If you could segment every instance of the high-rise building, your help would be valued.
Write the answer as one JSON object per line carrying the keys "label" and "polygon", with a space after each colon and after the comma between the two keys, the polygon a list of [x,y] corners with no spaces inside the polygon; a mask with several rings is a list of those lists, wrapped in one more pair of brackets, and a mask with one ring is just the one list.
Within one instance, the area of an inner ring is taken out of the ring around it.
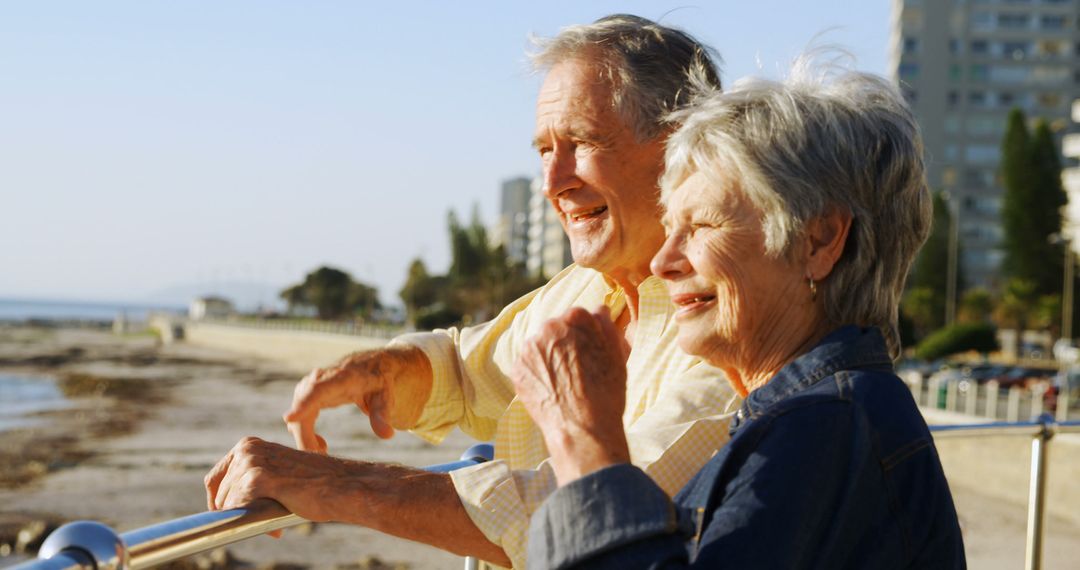
{"label": "high-rise building", "polygon": [[529,213],[529,228],[528,251],[526,266],[527,272],[532,276],[551,277],[573,262],[569,240],[562,227],[556,211],[542,191],[542,180],[536,177],[532,182],[532,192]]}
{"label": "high-rise building", "polygon": [[933,190],[948,190],[954,215],[958,221],[963,272],[969,287],[998,285],[1003,233],[1000,215],[1002,192],[998,170],[1001,140],[1011,108],[1020,107],[1030,119],[1045,118],[1059,135],[1067,128],[1072,102],[1080,95],[1080,3],[1076,0],[893,0],[892,68],[923,129],[927,155],[929,184]]}
{"label": "high-rise building", "polygon": [[527,250],[529,227],[529,216],[530,200],[532,192],[530,179],[525,177],[519,177],[503,181],[501,191],[500,213],[492,233],[492,246],[503,245],[509,259],[514,263],[525,263],[528,255]]}

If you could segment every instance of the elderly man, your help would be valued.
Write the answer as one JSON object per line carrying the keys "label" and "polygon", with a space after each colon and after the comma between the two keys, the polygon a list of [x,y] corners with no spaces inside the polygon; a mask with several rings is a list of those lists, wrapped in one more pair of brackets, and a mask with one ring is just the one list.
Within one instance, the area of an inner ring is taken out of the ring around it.
{"label": "elderly man", "polygon": [[[726,438],[727,411],[734,408],[734,392],[715,380],[718,371],[676,349],[671,305],[663,282],[650,275],[649,262],[665,239],[659,213],[657,181],[663,170],[664,141],[671,130],[663,117],[688,102],[694,78],[719,87],[718,73],[706,49],[687,34],[634,16],[614,15],[588,25],[571,27],[539,45],[533,64],[547,73],[538,97],[534,143],[543,163],[544,189],[569,236],[575,263],[539,289],[514,302],[492,321],[475,327],[410,335],[394,340],[386,349],[350,355],[331,369],[314,371],[299,383],[285,419],[301,451],[251,438],[243,440],[205,477],[210,508],[229,508],[266,496],[308,520],[349,522],[504,565],[523,567],[529,516],[557,486],[541,433],[515,398],[509,375],[520,345],[546,321],[573,306],[608,307],[624,340],[628,378],[624,422],[632,460],[670,494],[678,490]],[[403,428],[436,443],[456,426],[475,438],[495,441],[496,461],[444,475],[397,466],[350,461],[326,456],[326,441],[314,431],[319,410],[354,402],[369,415],[373,430],[384,438]],[[599,448],[580,451],[604,463],[609,450]]]}

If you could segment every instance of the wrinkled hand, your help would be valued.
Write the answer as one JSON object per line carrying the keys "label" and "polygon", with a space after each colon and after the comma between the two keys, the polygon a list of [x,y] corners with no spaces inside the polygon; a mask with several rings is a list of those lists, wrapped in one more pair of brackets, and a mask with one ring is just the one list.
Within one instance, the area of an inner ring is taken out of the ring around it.
{"label": "wrinkled hand", "polygon": [[330,509],[335,503],[332,494],[340,484],[344,466],[342,461],[332,457],[298,450],[252,437],[246,437],[239,442],[209,471],[204,480],[207,496],[207,505],[210,510],[222,510],[246,506],[256,499],[267,498],[276,500],[290,511],[308,520],[319,522],[332,520]]}
{"label": "wrinkled hand", "polygon": [[543,433],[559,483],[563,485],[581,476],[606,466],[630,461],[622,419],[625,404],[627,351],[624,338],[612,321],[607,307],[603,307],[594,314],[580,308],[572,308],[561,316],[545,323],[538,334],[526,342],[511,374],[518,397]]}
{"label": "wrinkled hand", "polygon": [[[327,441],[316,432],[315,425],[321,410],[348,404],[355,404],[368,416],[373,430],[378,437],[386,439],[392,437],[396,426],[410,426],[414,424],[427,397],[422,380],[427,373],[427,388],[430,392],[430,366],[424,356],[416,349],[388,350],[352,354],[331,368],[314,370],[302,379],[295,388],[291,408],[282,416],[299,449],[321,453],[327,453]],[[414,383],[402,387],[400,377],[404,373],[420,377],[409,380]]]}

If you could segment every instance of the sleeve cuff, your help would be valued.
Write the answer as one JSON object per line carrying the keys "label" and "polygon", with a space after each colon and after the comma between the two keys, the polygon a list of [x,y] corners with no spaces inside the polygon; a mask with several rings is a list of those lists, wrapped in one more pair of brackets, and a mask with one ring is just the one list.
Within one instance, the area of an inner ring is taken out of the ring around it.
{"label": "sleeve cuff", "polygon": [[513,473],[505,461],[496,460],[450,472],[455,489],[469,517],[487,539],[503,548],[515,568],[525,568],[525,538],[529,521],[527,509],[522,500]]}
{"label": "sleeve cuff", "polygon": [[388,344],[392,346],[409,345],[420,349],[429,360],[432,371],[432,392],[417,422],[410,432],[430,443],[436,444],[441,443],[454,428],[462,414],[463,400],[460,384],[456,381],[458,365],[453,337],[456,331],[452,330],[406,334],[395,338]]}
{"label": "sleeve cuff", "polygon": [[529,568],[564,568],[629,543],[658,535],[675,533],[678,526],[675,508],[668,496],[640,469],[627,463],[605,468],[585,476],[556,490],[533,516],[529,532],[528,549]]}

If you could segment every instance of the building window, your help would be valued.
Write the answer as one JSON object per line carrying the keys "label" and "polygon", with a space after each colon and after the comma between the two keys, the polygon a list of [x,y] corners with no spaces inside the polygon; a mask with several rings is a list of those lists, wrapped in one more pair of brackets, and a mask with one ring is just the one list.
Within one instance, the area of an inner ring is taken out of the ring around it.
{"label": "building window", "polygon": [[1038,65],[1031,72],[1031,77],[1032,81],[1042,83],[1062,83],[1067,81],[1069,76],[1069,69],[1065,67],[1045,65]]}
{"label": "building window", "polygon": [[1004,107],[1010,107],[1016,104],[1016,97],[1014,93],[1010,92],[1000,92],[998,95],[998,105]]}
{"label": "building window", "polygon": [[969,188],[978,189],[986,188],[992,186],[994,181],[994,175],[992,171],[984,169],[974,168],[967,168],[964,172],[964,185]]}
{"label": "building window", "polygon": [[1040,25],[1043,30],[1062,30],[1066,28],[1067,19],[1065,15],[1059,15],[1043,14],[1040,19]]}
{"label": "building window", "polygon": [[959,101],[959,95],[957,91],[949,91],[947,94],[947,104],[949,108],[954,108],[958,105]]}
{"label": "building window", "polygon": [[951,187],[956,186],[957,172],[955,167],[947,167],[943,169],[942,176],[942,184],[947,187]]}
{"label": "building window", "polygon": [[1002,54],[1004,57],[1019,61],[1025,59],[1029,54],[1030,45],[1029,42],[1015,41],[1006,41],[1002,43]]}
{"label": "building window", "polygon": [[919,42],[917,38],[905,37],[903,41],[903,54],[914,54],[918,52]]}
{"label": "building window", "polygon": [[1000,150],[997,144],[990,145],[984,144],[969,145],[965,149],[965,159],[971,163],[994,163],[999,160]]}
{"label": "building window", "polygon": [[966,119],[965,129],[968,134],[974,136],[1000,136],[1004,131],[1004,118],[997,117],[971,116]]}
{"label": "building window", "polygon": [[1057,58],[1065,54],[1068,49],[1068,42],[1061,40],[1038,40],[1035,45],[1036,53],[1041,57]]}
{"label": "building window", "polygon": [[989,53],[989,42],[985,40],[974,40],[970,42],[970,53],[980,55],[985,55]]}
{"label": "building window", "polygon": [[915,63],[900,63],[898,72],[901,79],[908,80],[917,78],[919,74],[919,65]]}
{"label": "building window", "polygon": [[[957,38],[950,38],[948,44],[949,54],[956,55],[960,53],[960,49],[961,43]],[[1080,47],[1080,44],[1077,45]]]}
{"label": "building window", "polygon": [[976,107],[985,107],[987,104],[987,97],[985,92],[981,91],[972,91],[968,93],[968,101],[969,105]]}
{"label": "building window", "polygon": [[955,81],[960,81],[962,78],[962,66],[958,64],[951,64],[949,70],[950,80]]}
{"label": "building window", "polygon": [[974,64],[969,67],[969,78],[973,81],[986,81],[989,77],[989,66],[984,64]]}
{"label": "building window", "polygon": [[999,27],[1003,29],[1012,29],[1010,30],[1025,29],[1030,27],[1030,18],[1029,14],[1023,13],[1017,13],[1003,12],[998,14],[997,22]]}
{"label": "building window", "polygon": [[993,12],[983,11],[977,11],[972,13],[971,18],[971,29],[979,31],[993,31],[995,22]]}
{"label": "building window", "polygon": [[1036,101],[1039,107],[1046,109],[1056,109],[1061,106],[1062,101],[1062,97],[1060,93],[1052,92],[1043,92],[1036,95]]}
{"label": "building window", "polygon": [[1002,66],[998,65],[990,68],[989,76],[992,81],[1002,83],[1021,83],[1027,81],[1032,72],[1028,66]]}

